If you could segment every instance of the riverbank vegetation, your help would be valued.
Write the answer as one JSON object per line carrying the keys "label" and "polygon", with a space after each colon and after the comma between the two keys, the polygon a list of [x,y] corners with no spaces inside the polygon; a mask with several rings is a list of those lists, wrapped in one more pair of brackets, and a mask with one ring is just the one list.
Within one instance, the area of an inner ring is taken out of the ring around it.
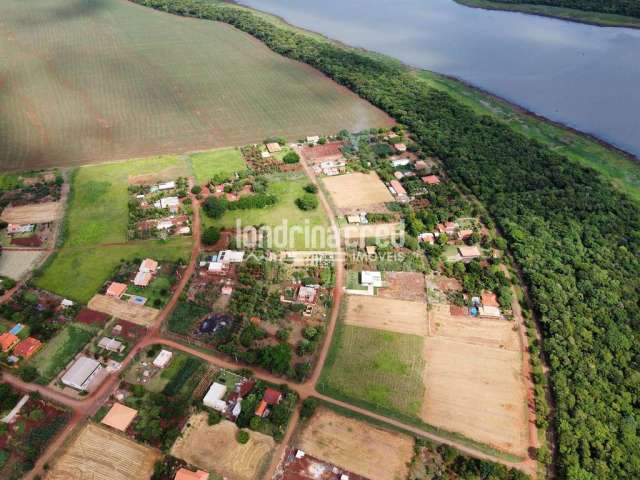
{"label": "riverbank vegetation", "polygon": [[640,28],[640,4],[632,0],[491,0],[455,0],[456,2],[466,6],[494,10],[501,10],[525,13],[555,18],[600,26],[636,28]]}
{"label": "riverbank vegetation", "polygon": [[482,201],[504,234],[527,282],[534,305],[541,322],[545,339],[543,348],[551,364],[553,394],[556,401],[555,425],[558,441],[557,459],[561,477],[573,480],[599,478],[634,478],[640,475],[640,439],[636,423],[640,410],[636,400],[640,381],[636,365],[640,354],[639,316],[640,292],[640,217],[638,205],[595,172],[510,129],[505,123],[476,113],[447,94],[419,82],[409,70],[366,53],[275,26],[263,17],[227,4],[214,4],[201,0],[135,0],[140,3],[174,13],[227,22],[261,40],[278,53],[308,63],[389,113],[413,132],[418,148],[425,154],[441,158],[450,178]]}

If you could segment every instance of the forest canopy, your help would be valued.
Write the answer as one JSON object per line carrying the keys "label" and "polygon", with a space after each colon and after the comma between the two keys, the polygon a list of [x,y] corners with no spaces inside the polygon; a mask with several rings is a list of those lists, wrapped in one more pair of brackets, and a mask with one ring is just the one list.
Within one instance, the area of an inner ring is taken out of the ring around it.
{"label": "forest canopy", "polygon": [[510,4],[522,4],[543,5],[547,6],[568,8],[572,9],[610,14],[614,14],[640,18],[640,3],[636,0],[491,0],[499,3]]}
{"label": "forest canopy", "polygon": [[421,153],[441,158],[449,176],[464,189],[478,196],[505,235],[525,279],[544,331],[543,349],[550,361],[555,412],[554,423],[558,441],[557,460],[560,478],[580,480],[640,478],[640,274],[640,208],[594,172],[511,130],[507,125],[489,117],[479,116],[444,93],[430,88],[403,67],[394,62],[276,25],[250,11],[206,0],[135,0],[136,2],[173,13],[226,22],[258,38],[277,53],[311,65],[389,113],[411,131]]}

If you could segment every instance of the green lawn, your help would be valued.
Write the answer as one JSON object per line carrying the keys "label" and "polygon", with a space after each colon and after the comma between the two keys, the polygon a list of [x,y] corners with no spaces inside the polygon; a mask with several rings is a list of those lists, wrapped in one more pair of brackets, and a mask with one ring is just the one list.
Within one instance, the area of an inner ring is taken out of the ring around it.
{"label": "green lawn", "polygon": [[375,410],[380,408],[397,412],[404,415],[415,416],[419,415],[424,393],[422,377],[424,368],[423,351],[424,339],[417,336],[346,325],[340,322],[337,327],[329,355],[325,364],[318,387],[318,391],[343,400],[353,402]]}
{"label": "green lawn", "polygon": [[141,296],[147,299],[146,305],[155,308],[162,308],[169,301],[171,294],[171,281],[169,277],[162,275],[160,275],[155,277],[147,287],[141,287],[133,285],[129,285],[126,293],[128,294]]}
{"label": "green lawn", "polygon": [[617,151],[607,148],[590,138],[549,122],[534,117],[518,110],[507,102],[498,99],[456,81],[431,72],[422,71],[418,73],[429,86],[445,91],[478,113],[493,116],[508,123],[510,127],[526,136],[547,145],[553,150],[597,171],[612,182],[615,186],[636,200],[640,200],[640,163],[633,161]]}
{"label": "green lawn", "polygon": [[77,323],[73,323],[66,326],[37,353],[29,363],[37,369],[42,383],[50,383],[56,376],[73,358],[96,334],[99,330],[99,327]]}
{"label": "green lawn", "polygon": [[179,237],[165,242],[156,240],[133,242],[126,245],[95,248],[64,248],[58,253],[54,257],[44,270],[43,274],[36,279],[36,284],[42,288],[82,303],[87,303],[90,299],[111,276],[121,260],[150,257],[158,261],[175,261],[179,259],[189,260],[192,241],[191,237]]}
{"label": "green lawn", "polygon": [[214,175],[222,175],[229,176],[237,172],[243,171],[247,169],[244,159],[239,149],[233,148],[204,152],[200,152],[189,155],[189,160],[197,184],[203,185],[209,181]]}
{"label": "green lawn", "polygon": [[309,212],[302,211],[295,204],[295,200],[304,194],[303,187],[310,181],[303,173],[271,174],[269,177],[268,193],[278,196],[278,203],[270,207],[262,209],[255,209],[227,211],[221,219],[214,220],[204,215],[202,217],[204,226],[212,226],[235,228],[237,219],[241,221],[242,227],[262,225],[274,226],[282,225],[285,219],[291,232],[291,227],[299,227],[301,232],[292,232],[283,249],[290,250],[318,250],[323,249],[310,245],[306,245],[303,228],[308,224],[310,228],[317,227],[329,227],[329,222],[321,207]]}

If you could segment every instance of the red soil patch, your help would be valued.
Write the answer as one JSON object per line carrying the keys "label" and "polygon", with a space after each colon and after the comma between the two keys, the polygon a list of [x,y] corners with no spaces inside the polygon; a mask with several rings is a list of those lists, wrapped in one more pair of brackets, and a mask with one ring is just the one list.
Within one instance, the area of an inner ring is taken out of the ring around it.
{"label": "red soil patch", "polygon": [[302,153],[305,158],[312,162],[321,162],[340,159],[343,155],[341,149],[345,142],[330,142],[323,145],[317,145],[313,147],[306,146],[302,148]]}
{"label": "red soil patch", "polygon": [[104,325],[110,317],[106,314],[92,310],[88,308],[83,308],[76,317],[76,321],[81,323],[88,324]]}

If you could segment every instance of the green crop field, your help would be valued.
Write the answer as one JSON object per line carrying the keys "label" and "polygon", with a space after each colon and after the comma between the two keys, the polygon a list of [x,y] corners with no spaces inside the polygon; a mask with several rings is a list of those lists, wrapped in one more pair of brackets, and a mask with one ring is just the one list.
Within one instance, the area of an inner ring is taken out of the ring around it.
{"label": "green crop field", "polygon": [[352,326],[340,322],[337,326],[330,352],[326,361],[318,387],[319,391],[339,399],[374,409],[382,409],[409,416],[418,417],[424,394],[424,387],[422,379],[424,366],[423,353],[424,339],[418,336]]}
{"label": "green crop field", "polygon": [[[304,173],[281,173],[267,176],[268,182],[267,193],[277,196],[278,202],[273,206],[261,209],[236,210],[228,211],[220,219],[214,220],[202,214],[203,227],[212,226],[231,228],[236,229],[236,221],[240,221],[242,227],[266,225],[272,227],[277,227],[286,221],[290,234],[287,238],[286,246],[281,249],[292,250],[312,250],[325,249],[317,245],[306,245],[304,229],[307,224],[311,230],[315,227],[322,227],[323,232],[329,230],[329,222],[321,206],[311,211],[302,211],[295,205],[295,200],[304,194],[304,186],[310,182]],[[299,228],[299,232],[294,232],[291,228]]]}
{"label": "green crop field", "polygon": [[3,0],[0,4],[2,31],[0,38],[0,57],[3,61],[0,120],[0,155],[3,169],[25,169],[38,166],[73,165],[164,153],[175,153],[256,142],[274,134],[296,139],[306,135],[333,133],[343,128],[352,130],[382,125],[390,121],[386,115],[309,67],[277,55],[249,36],[227,25],[173,16],[119,0]]}
{"label": "green crop field", "polygon": [[202,185],[206,183],[217,175],[229,176],[237,172],[243,171],[247,169],[246,163],[239,149],[231,148],[223,149],[191,154],[189,159],[197,184]]}

